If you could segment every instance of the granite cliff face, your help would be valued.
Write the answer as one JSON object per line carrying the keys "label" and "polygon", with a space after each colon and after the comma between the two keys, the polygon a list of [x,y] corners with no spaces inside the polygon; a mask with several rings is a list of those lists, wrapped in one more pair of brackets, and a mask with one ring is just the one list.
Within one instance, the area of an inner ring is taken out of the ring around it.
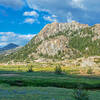
{"label": "granite cliff face", "polygon": [[53,22],[55,23],[48,24],[43,28],[37,36],[35,40],[37,42],[42,41],[40,40],[44,40],[49,37],[52,36],[56,35],[60,32],[64,32],[68,31],[70,32],[65,34],[71,34],[72,33],[71,30],[76,31],[77,30],[78,32],[81,28],[82,29],[89,27],[87,24],[81,24],[74,21],[71,23],[59,23]]}
{"label": "granite cliff face", "polygon": [[77,50],[69,48],[68,43],[69,45],[69,39],[66,37],[62,35],[52,38],[49,39],[44,41],[38,46],[37,51],[38,54],[46,56],[44,55],[46,55],[54,57],[55,56],[59,58],[59,57],[62,58],[60,57],[65,58],[69,58],[77,54],[80,54]]}
{"label": "granite cliff face", "polygon": [[[62,60],[67,59],[74,59],[82,57],[99,56],[100,56],[100,24],[97,24],[93,26],[90,26],[86,24],[81,24],[77,22],[73,21],[72,23],[59,23],[53,22],[55,23],[48,24],[30,41],[25,47],[21,48],[18,52],[14,53],[13,54],[8,56],[10,60],[16,60],[20,61],[33,60],[31,61],[42,58],[51,59],[58,59]],[[2,57],[3,61],[5,58]]]}
{"label": "granite cliff face", "polygon": [[39,44],[39,47],[37,49],[37,53],[41,53],[45,55],[46,54],[54,56],[54,55],[58,53],[58,51],[65,52],[67,51],[66,48],[67,50],[68,40],[66,37],[62,36],[58,36],[56,37],[52,39],[52,38],[42,42],[40,46]]}

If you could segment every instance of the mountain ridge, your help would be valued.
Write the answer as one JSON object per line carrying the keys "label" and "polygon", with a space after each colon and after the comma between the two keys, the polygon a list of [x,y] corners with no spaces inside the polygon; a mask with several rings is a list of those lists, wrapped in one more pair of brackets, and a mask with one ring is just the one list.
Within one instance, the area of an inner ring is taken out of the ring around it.
{"label": "mountain ridge", "polygon": [[17,47],[19,47],[19,46],[13,43],[9,43],[9,44],[5,46],[0,48],[0,51],[3,51],[13,49]]}
{"label": "mountain ridge", "polygon": [[8,55],[16,51],[20,48],[20,46],[13,43],[9,43],[9,44],[5,46],[0,48],[0,55]]}

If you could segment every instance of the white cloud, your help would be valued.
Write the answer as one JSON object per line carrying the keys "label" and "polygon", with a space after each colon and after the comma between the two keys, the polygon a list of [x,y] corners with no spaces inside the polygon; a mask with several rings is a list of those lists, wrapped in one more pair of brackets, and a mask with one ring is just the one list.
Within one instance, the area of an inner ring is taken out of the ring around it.
{"label": "white cloud", "polygon": [[[60,0],[27,0],[27,3],[30,8],[33,9],[40,11],[44,11],[48,12],[51,16],[47,16],[49,17],[45,16],[44,19],[47,20],[52,21],[51,15],[53,18],[54,16],[55,18],[54,20],[54,18],[52,19],[55,21],[56,18],[57,20],[57,21],[61,22],[65,22],[66,20],[66,15],[69,11],[69,10],[73,9],[71,5],[70,6],[70,1],[72,0],[63,0],[63,2]],[[57,16],[57,18],[56,17]]]}
{"label": "white cloud", "polygon": [[0,5],[7,7],[9,7],[17,9],[22,8],[24,5],[25,7],[25,1],[23,0],[0,0]]}
{"label": "white cloud", "polygon": [[35,19],[31,18],[26,18],[24,22],[25,23],[33,24],[35,21]]}
{"label": "white cloud", "polygon": [[[40,11],[43,11],[52,12],[50,13],[54,12],[55,14],[59,12],[62,12],[62,9],[64,12],[67,8],[67,10],[73,10],[70,8],[79,8],[85,10],[87,7],[87,9],[91,9],[91,8],[87,6],[90,5],[91,5],[92,8],[94,2],[95,9],[96,8],[99,7],[100,3],[100,0],[94,0],[96,1],[92,0],[91,1],[87,0],[62,0],[64,1],[58,0],[60,1],[56,0],[28,0],[26,1],[29,7]],[[56,13],[55,11],[56,9]],[[97,7],[96,6],[97,4]]]}
{"label": "white cloud", "polygon": [[31,35],[33,34],[29,34],[27,35],[20,35],[17,37],[21,38],[30,40],[31,38],[32,40],[32,36],[33,38],[36,34]]}
{"label": "white cloud", "polygon": [[47,21],[53,22],[57,22],[56,16],[52,15],[54,16],[43,16],[43,19]]}
{"label": "white cloud", "polygon": [[83,2],[85,1],[83,0],[72,0],[70,3],[73,8],[77,8],[86,9],[86,7],[85,7]]}
{"label": "white cloud", "polygon": [[39,15],[36,11],[29,11],[31,12],[25,11],[27,12],[24,12],[23,16],[28,16],[30,18],[26,18],[24,21],[24,23],[33,24],[35,22],[39,23],[38,19]]}
{"label": "white cloud", "polygon": [[12,32],[0,32],[0,46],[6,45],[6,44],[10,43],[14,43],[20,45],[24,45],[36,35],[37,34],[29,34],[25,35],[24,33],[24,35]]}
{"label": "white cloud", "polygon": [[26,16],[31,16],[38,17],[39,15],[36,11],[26,12],[28,11],[24,12],[25,13],[22,15]]}
{"label": "white cloud", "polygon": [[0,32],[0,35],[5,35],[8,36],[6,35],[10,36],[8,35],[15,36],[15,33],[13,32]]}

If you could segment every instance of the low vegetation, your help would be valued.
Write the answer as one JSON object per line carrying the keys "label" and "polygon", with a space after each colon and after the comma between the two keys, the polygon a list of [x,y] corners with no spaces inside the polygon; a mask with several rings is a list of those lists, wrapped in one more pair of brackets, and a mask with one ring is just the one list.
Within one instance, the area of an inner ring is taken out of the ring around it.
{"label": "low vegetation", "polygon": [[72,48],[74,48],[78,50],[82,53],[82,56],[91,56],[100,55],[100,46],[99,42],[100,44],[100,39],[98,40],[92,41],[92,38],[89,36],[84,37],[80,37],[79,35],[72,37],[69,42],[69,46]]}
{"label": "low vegetation", "polygon": [[77,100],[89,100],[89,95],[88,91],[82,88],[83,87],[79,85],[77,89],[74,89],[73,96],[74,99]]}
{"label": "low vegetation", "polygon": [[26,66],[29,68],[28,69],[27,72],[33,72],[33,66],[34,65],[30,64]]}

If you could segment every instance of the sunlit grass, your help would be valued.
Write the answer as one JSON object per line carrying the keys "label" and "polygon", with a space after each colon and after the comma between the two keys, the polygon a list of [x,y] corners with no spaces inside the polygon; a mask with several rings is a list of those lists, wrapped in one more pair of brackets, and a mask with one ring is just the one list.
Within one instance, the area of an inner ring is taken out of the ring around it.
{"label": "sunlit grass", "polygon": [[[64,73],[69,74],[76,74],[87,75],[88,73],[87,72],[89,68],[88,67],[74,66],[76,65],[72,66],[66,66],[60,63],[30,63],[32,64],[21,65],[0,65],[0,71],[16,71],[27,72],[29,68],[30,65],[32,66],[32,70],[36,72],[54,72],[56,66],[60,65],[61,68]],[[100,75],[100,69],[96,70],[97,69],[93,69],[94,73],[93,71],[93,75]]]}
{"label": "sunlit grass", "polygon": [[[39,64],[36,63],[31,65],[33,66],[32,67],[33,71],[38,72],[54,72],[55,68],[57,65],[58,64],[52,64],[38,63]],[[0,70],[3,71],[20,71],[24,72],[28,71],[28,69],[29,65],[0,65]],[[68,66],[64,66],[60,65],[63,71],[67,73],[79,73],[79,71],[78,67],[72,66],[74,67]]]}

